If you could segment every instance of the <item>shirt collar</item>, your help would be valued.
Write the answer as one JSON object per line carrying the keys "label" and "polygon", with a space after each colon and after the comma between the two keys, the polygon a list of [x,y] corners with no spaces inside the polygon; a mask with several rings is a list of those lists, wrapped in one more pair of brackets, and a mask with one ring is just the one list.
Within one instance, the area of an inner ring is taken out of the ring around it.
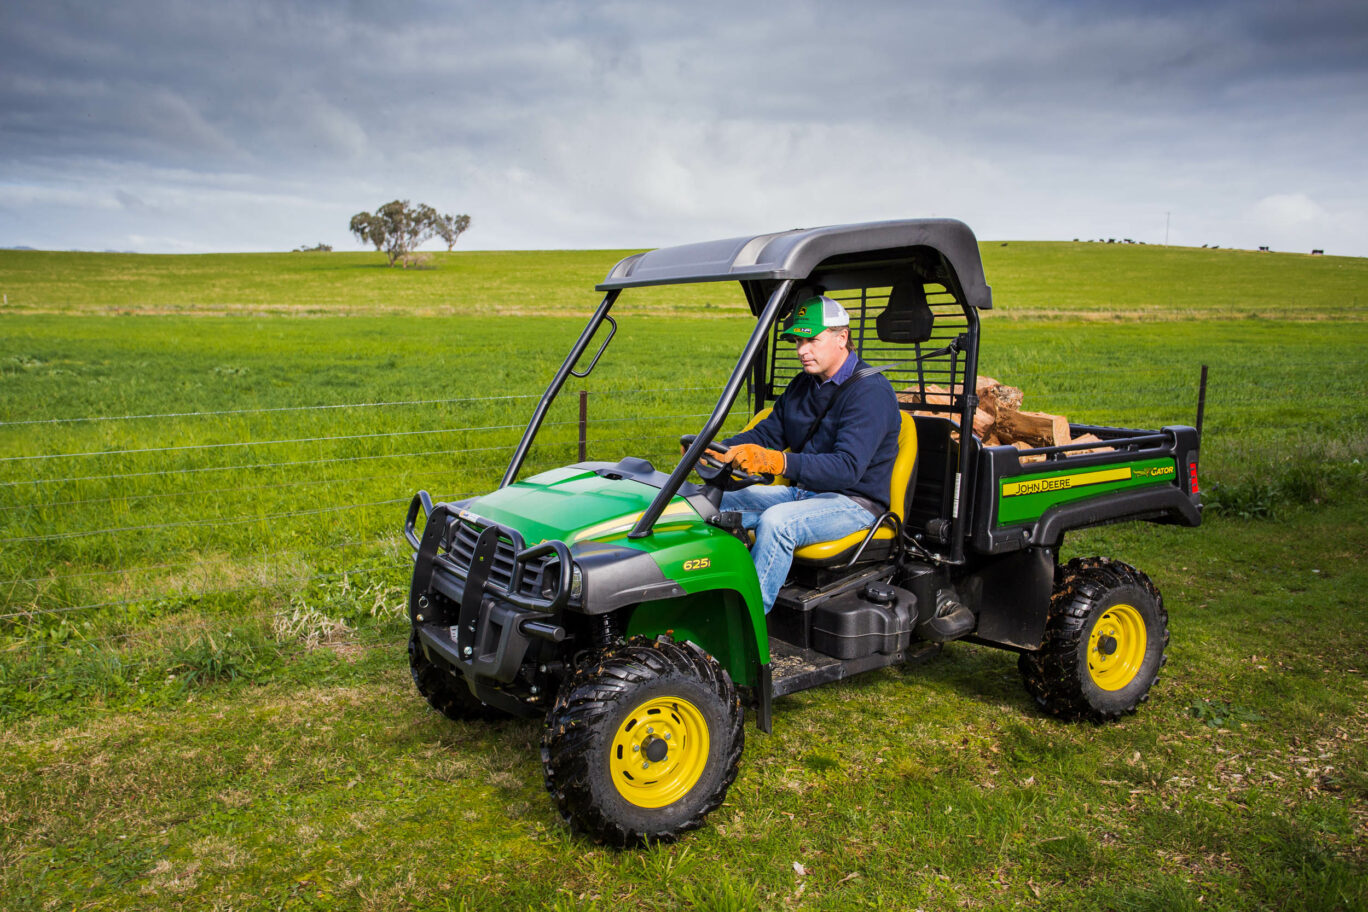
{"label": "shirt collar", "polygon": [[845,382],[855,372],[855,368],[858,358],[852,350],[847,355],[845,361],[835,374],[828,380],[823,381],[821,385],[828,383],[833,383],[839,386]]}

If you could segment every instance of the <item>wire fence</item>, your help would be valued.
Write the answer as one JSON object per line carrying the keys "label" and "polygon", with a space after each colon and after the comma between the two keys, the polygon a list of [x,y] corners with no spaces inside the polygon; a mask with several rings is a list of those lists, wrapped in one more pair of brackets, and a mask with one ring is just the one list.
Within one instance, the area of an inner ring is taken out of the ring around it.
{"label": "wire fence", "polygon": [[[407,583],[407,546],[399,533],[405,508],[418,486],[454,501],[497,486],[525,426],[519,420],[452,422],[447,416],[466,410],[513,419],[530,412],[535,395],[492,395],[130,414],[49,416],[0,421],[0,657],[35,655],[71,644],[110,649],[255,623],[275,626],[296,616],[309,599],[328,612],[331,590],[345,580],[365,579],[400,603]],[[1368,392],[1368,361],[1304,361],[1229,374],[1213,369],[1207,401],[1203,461],[1206,475],[1240,469],[1248,445],[1361,453],[1368,435],[1368,406],[1309,399],[1292,378],[1318,372],[1352,380],[1348,392]],[[596,392],[586,398],[587,421],[573,417],[575,394],[567,391],[543,429],[521,476],[583,458],[613,460],[642,455],[667,470],[678,457],[678,435],[696,431],[713,406],[715,385]],[[1171,368],[1118,367],[1017,372],[1032,409],[1069,415],[1074,421],[1140,427],[1195,422],[1197,381]],[[10,670],[0,658],[0,675],[35,687],[51,673],[34,674],[32,661]],[[749,411],[743,395],[726,426],[734,432]],[[269,420],[269,435],[257,436],[256,420]]]}

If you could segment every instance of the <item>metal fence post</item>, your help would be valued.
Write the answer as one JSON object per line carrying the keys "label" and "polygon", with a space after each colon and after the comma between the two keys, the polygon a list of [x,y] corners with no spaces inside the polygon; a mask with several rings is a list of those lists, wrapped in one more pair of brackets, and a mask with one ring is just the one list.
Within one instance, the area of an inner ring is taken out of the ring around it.
{"label": "metal fence post", "polygon": [[587,460],[587,412],[588,394],[586,390],[579,390],[578,451],[578,458],[581,463]]}
{"label": "metal fence post", "polygon": [[1199,394],[1195,427],[1198,435],[1198,440],[1200,444],[1203,424],[1206,393],[1207,389],[1208,365],[1204,364],[1201,367],[1199,387]]}

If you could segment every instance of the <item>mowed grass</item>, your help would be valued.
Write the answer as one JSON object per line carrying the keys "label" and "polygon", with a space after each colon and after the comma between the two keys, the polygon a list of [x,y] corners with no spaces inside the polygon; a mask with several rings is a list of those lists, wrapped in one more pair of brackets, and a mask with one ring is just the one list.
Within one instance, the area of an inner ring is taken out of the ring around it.
{"label": "mowed grass", "polygon": [[[1180,302],[1146,316],[1141,299],[1117,299],[1123,318],[1078,319],[1146,273],[1159,294],[1183,269],[1161,269],[1162,248],[1015,244],[984,247],[999,309],[985,318],[981,371],[1026,389],[1026,407],[1135,428],[1194,420],[1199,365],[1211,365],[1202,481],[1217,509],[1201,530],[1118,526],[1071,538],[1065,554],[1107,554],[1144,568],[1163,590],[1172,619],[1171,661],[1150,703],[1118,726],[1073,727],[1040,716],[1022,690],[1012,655],[955,643],[930,665],[882,672],[780,701],[773,736],[750,729],[740,779],[708,827],[675,846],[624,854],[596,848],[564,829],[541,789],[537,724],[456,725],[429,711],[411,688],[403,655],[407,549],[397,531],[414,488],[445,498],[493,488],[541,391],[597,297],[591,290],[616,254],[461,254],[427,272],[364,268],[371,304],[345,305],[341,293],[320,291],[309,254],[221,258],[219,286],[200,289],[199,257],[114,257],[123,279],[90,262],[29,285],[37,299],[56,300],[62,280],[74,306],[15,304],[0,320],[0,572],[6,593],[0,628],[0,893],[7,908],[680,908],[1365,908],[1366,824],[1363,570],[1366,329],[1330,259],[1195,250],[1192,256],[1293,264],[1262,279],[1262,302],[1308,297],[1282,321],[1206,301],[1231,319],[1194,320]],[[623,298],[621,331],[590,380],[568,387],[525,471],[575,460],[576,388],[590,389],[589,457],[647,456],[662,465],[701,422],[750,327],[722,285]],[[488,265],[480,313],[454,318],[435,288],[481,257],[524,262],[523,271]],[[1093,308],[1066,295],[1072,265],[1095,255]],[[147,299],[119,317],[91,302],[114,287]],[[1045,290],[1018,308],[1013,283]],[[0,284],[13,288],[16,271],[0,253]],[[1012,279],[1006,256],[1034,260]],[[520,309],[539,286],[547,308]],[[152,294],[165,269],[187,271]]]}
{"label": "mowed grass", "polygon": [[0,818],[5,828],[0,886],[9,908],[175,909],[234,908],[477,909],[756,908],[1363,909],[1368,790],[1362,605],[1364,528],[1353,504],[1271,522],[1212,521],[1203,534],[1145,528],[1077,539],[1070,552],[1120,554],[1149,570],[1164,588],[1174,631],[1169,664],[1152,698],[1133,718],[1105,727],[1067,725],[1041,716],[1024,695],[1010,654],[956,643],[924,666],[884,671],[778,701],[773,735],[749,729],[741,775],[710,825],[673,846],[624,853],[595,847],[565,830],[541,787],[537,723],[456,724],[435,714],[410,690],[400,642],[358,653],[317,650],[262,681],[190,692],[178,705],[69,719],[47,716],[10,726],[1,737]]}
{"label": "mowed grass", "polygon": [[[160,256],[0,250],[0,312],[89,314],[482,315],[496,314],[559,315],[583,309],[583,299],[619,259],[635,251],[461,251],[432,253],[427,269],[389,269],[382,254],[353,252]],[[984,241],[980,246],[997,313],[1013,318],[1168,319],[1262,318],[1280,320],[1362,321],[1368,313],[1368,259],[1298,254],[1093,243]],[[653,312],[695,315],[747,313],[743,297],[733,283],[643,289],[632,293],[639,307]]]}

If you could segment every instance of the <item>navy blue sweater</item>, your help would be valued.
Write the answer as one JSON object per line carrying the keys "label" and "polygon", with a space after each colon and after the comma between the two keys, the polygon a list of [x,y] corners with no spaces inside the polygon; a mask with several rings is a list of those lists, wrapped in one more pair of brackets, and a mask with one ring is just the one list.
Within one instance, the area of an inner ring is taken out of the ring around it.
{"label": "navy blue sweater", "polygon": [[900,416],[897,400],[889,380],[879,373],[855,381],[850,379],[854,372],[870,366],[850,355],[831,383],[803,372],[794,378],[773,406],[773,411],[752,429],[722,441],[729,446],[748,442],[779,450],[799,446],[822,408],[849,382],[859,382],[830,409],[801,453],[788,452],[785,476],[807,490],[859,495],[887,507],[893,464],[897,456]]}

